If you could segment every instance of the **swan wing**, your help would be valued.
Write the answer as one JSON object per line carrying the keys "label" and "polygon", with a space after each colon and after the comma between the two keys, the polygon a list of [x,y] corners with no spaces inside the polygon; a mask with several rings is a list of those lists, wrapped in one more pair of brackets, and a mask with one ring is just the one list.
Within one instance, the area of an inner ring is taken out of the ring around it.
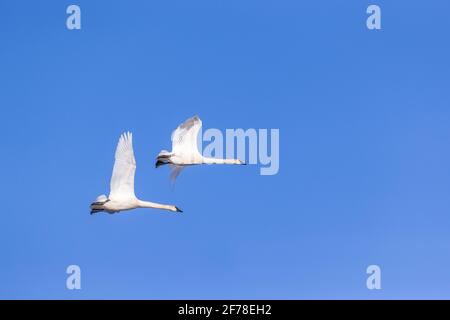
{"label": "swan wing", "polygon": [[173,185],[175,182],[178,176],[185,167],[183,166],[174,165],[170,165],[171,170],[171,174],[170,179]]}
{"label": "swan wing", "polygon": [[180,156],[187,158],[200,156],[200,152],[198,150],[197,140],[198,138],[198,134],[202,126],[202,121],[197,115],[187,120],[177,127],[172,134],[172,152]]}
{"label": "swan wing", "polygon": [[136,163],[132,143],[132,133],[128,132],[121,135],[116,149],[114,166],[110,184],[110,193],[109,198],[113,199],[135,198],[134,187],[134,180],[136,168]]}

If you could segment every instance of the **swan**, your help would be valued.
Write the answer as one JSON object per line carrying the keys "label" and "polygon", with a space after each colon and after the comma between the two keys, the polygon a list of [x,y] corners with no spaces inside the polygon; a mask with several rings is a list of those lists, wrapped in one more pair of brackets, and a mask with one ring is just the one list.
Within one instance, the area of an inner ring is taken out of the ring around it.
{"label": "swan", "polygon": [[121,135],[116,149],[114,166],[110,183],[110,193],[108,198],[106,195],[101,195],[90,205],[91,215],[102,211],[111,214],[127,210],[138,208],[153,208],[167,210],[175,212],[183,212],[174,205],[166,205],[140,200],[135,196],[134,189],[134,180],[136,168],[136,163],[133,150],[132,141],[132,133],[128,132]]}
{"label": "swan", "polygon": [[212,164],[221,164],[244,165],[246,164],[238,159],[222,159],[205,157],[198,151],[197,142],[198,134],[202,126],[202,121],[197,115],[185,121],[174,130],[171,137],[172,143],[172,152],[165,150],[160,151],[156,159],[156,168],[167,164],[172,168],[171,179],[174,182],[182,170],[184,168],[189,165]]}

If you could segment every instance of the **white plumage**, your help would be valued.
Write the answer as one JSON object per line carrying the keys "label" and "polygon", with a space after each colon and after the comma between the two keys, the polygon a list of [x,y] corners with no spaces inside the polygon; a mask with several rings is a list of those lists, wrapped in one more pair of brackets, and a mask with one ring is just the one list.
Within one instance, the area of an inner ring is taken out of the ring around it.
{"label": "white plumage", "polygon": [[115,161],[112,175],[110,183],[110,192],[109,199],[133,198],[135,197],[134,188],[134,180],[136,169],[136,163],[132,143],[132,134],[128,132],[121,135],[115,153]]}
{"label": "white plumage", "polygon": [[132,134],[128,132],[121,135],[116,150],[113,171],[110,183],[110,193],[108,197],[101,195],[91,204],[91,214],[103,211],[110,213],[115,213],[121,211],[129,210],[137,208],[154,208],[168,210],[176,212],[183,212],[174,205],[166,205],[140,200],[135,196],[134,187],[134,180],[136,169],[136,164],[132,142]]}
{"label": "white plumage", "polygon": [[202,126],[202,121],[198,116],[194,116],[181,124],[173,131],[171,139],[172,141],[172,151],[170,152],[163,150],[158,154],[156,161],[156,166],[157,168],[162,165],[169,164],[172,170],[171,178],[173,182],[184,167],[189,165],[210,164],[224,164],[243,165],[245,163],[238,159],[221,159],[205,157],[199,152],[197,142],[199,132]]}

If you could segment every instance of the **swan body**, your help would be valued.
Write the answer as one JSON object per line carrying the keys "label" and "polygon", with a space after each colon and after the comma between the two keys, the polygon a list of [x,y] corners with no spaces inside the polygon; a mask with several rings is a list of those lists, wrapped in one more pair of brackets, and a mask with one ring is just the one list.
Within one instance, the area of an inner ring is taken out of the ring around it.
{"label": "swan body", "polygon": [[110,184],[110,192],[109,196],[103,195],[98,196],[96,200],[91,205],[91,214],[101,212],[114,213],[139,208],[153,208],[167,210],[175,212],[183,212],[174,205],[168,205],[139,200],[134,194],[134,180],[136,168],[136,163],[132,143],[132,134],[129,132],[121,135],[116,149],[114,166]]}
{"label": "swan body", "polygon": [[181,124],[173,131],[171,139],[172,141],[172,151],[162,150],[157,157],[155,166],[157,168],[166,164],[171,165],[172,173],[171,177],[173,182],[184,167],[191,165],[210,164],[220,164],[245,165],[245,163],[238,159],[224,159],[205,157],[198,151],[197,142],[197,138],[202,125],[202,121],[198,116],[194,116]]}

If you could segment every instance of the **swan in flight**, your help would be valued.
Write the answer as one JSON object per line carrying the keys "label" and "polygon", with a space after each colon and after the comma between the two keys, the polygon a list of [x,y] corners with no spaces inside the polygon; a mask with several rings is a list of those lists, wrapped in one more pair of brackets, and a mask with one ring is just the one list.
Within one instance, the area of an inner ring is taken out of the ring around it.
{"label": "swan in flight", "polygon": [[173,131],[171,139],[172,141],[172,152],[162,150],[158,155],[156,161],[156,168],[157,168],[168,163],[172,170],[171,179],[173,182],[184,167],[189,165],[210,164],[222,164],[245,165],[245,163],[238,159],[221,159],[205,157],[198,151],[197,142],[198,134],[202,126],[202,121],[198,116],[194,116],[180,125]]}
{"label": "swan in flight", "polygon": [[135,195],[134,190],[134,181],[136,166],[132,143],[132,134],[128,132],[121,135],[116,149],[114,166],[112,176],[110,183],[110,193],[108,198],[106,195],[100,195],[90,206],[92,214],[104,211],[110,214],[137,208],[153,208],[173,211],[174,212],[182,212],[180,209],[173,205],[166,205],[139,200]]}

